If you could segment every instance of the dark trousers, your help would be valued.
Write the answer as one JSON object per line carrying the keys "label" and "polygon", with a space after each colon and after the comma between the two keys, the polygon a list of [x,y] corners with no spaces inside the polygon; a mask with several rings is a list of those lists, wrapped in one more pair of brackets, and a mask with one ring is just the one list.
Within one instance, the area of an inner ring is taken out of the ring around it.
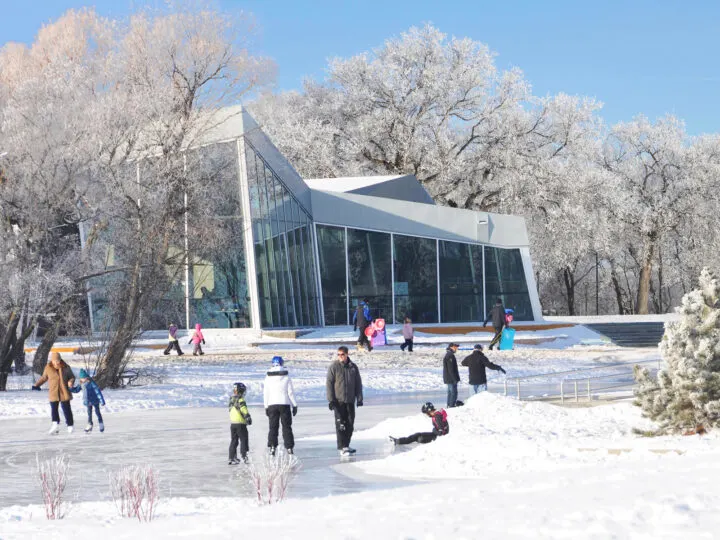
{"label": "dark trousers", "polygon": [[88,405],[87,408],[88,424],[93,425],[92,413],[93,409],[94,409],[99,423],[103,423],[103,419],[100,410],[100,404],[99,403],[92,405]]}
{"label": "dark trousers", "polygon": [[458,395],[458,383],[451,383],[447,385],[447,407],[455,407],[457,401]]}
{"label": "dark trousers", "polygon": [[354,429],[355,409],[354,404],[350,403],[338,403],[334,410],[337,440],[337,448],[340,450],[349,446]]}
{"label": "dark trousers", "polygon": [[194,346],[193,355],[203,355],[204,353],[202,350],[200,341],[199,343],[195,343]]}
{"label": "dark trousers", "polygon": [[406,444],[410,444],[416,442],[422,444],[433,442],[437,438],[437,434],[433,432],[424,432],[422,433],[416,433],[407,437],[401,437],[396,440],[397,444],[405,445]]}
{"label": "dark trousers", "polygon": [[234,423],[230,425],[231,439],[229,450],[229,459],[232,460],[237,459],[237,453],[238,441],[240,444],[241,456],[244,458],[249,451],[249,443],[248,430],[245,424]]}
{"label": "dark trousers", "polygon": [[494,330],[495,330],[495,334],[489,346],[490,350],[491,349],[496,345],[498,344],[501,338],[503,329],[505,327],[495,327]]}
{"label": "dark trousers", "polygon": [[182,355],[183,354],[180,348],[178,339],[174,341],[169,341],[167,348],[164,351],[164,355],[168,355],[174,347],[178,355]]}
{"label": "dark trousers", "polygon": [[370,325],[365,325],[360,327],[360,331],[358,339],[358,345],[361,346],[366,345],[369,351],[370,350],[372,349],[371,343],[365,333],[366,328]]}
{"label": "dark trousers", "polygon": [[282,423],[282,429],[284,445],[286,449],[290,449],[294,448],[294,438],[292,428],[292,417],[290,405],[270,405],[267,409],[269,421],[268,447],[273,448],[278,447],[278,438],[280,423]]}
{"label": "dark trousers", "polygon": [[411,338],[409,339],[405,339],[405,342],[399,347],[404,351],[406,347],[407,348],[409,352],[413,352],[413,339]]}
{"label": "dark trousers", "polygon": [[63,411],[67,426],[74,426],[74,421],[70,401],[64,401],[60,402],[50,402],[51,410],[51,418],[53,422],[60,423],[59,410],[59,406],[61,406]]}

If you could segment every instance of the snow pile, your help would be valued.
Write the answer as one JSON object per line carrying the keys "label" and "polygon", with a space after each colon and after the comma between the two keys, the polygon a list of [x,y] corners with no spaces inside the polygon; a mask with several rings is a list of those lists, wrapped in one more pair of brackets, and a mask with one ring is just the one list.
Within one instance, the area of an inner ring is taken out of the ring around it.
{"label": "snow pile", "polygon": [[[483,477],[500,472],[547,470],[593,462],[624,459],[660,459],[676,452],[711,450],[716,447],[717,437],[713,436],[700,440],[668,437],[651,439],[642,438],[632,434],[633,427],[649,428],[651,423],[641,417],[639,410],[628,403],[615,404],[589,408],[565,408],[540,402],[521,402],[486,392],[470,398],[464,407],[447,410],[451,433],[430,444],[411,446],[409,452],[403,447],[387,458],[358,464],[364,471],[371,474],[423,478],[456,478]],[[431,431],[430,421],[421,414],[406,418],[387,420],[368,430],[357,434],[356,438],[379,438],[408,435],[417,431]]]}

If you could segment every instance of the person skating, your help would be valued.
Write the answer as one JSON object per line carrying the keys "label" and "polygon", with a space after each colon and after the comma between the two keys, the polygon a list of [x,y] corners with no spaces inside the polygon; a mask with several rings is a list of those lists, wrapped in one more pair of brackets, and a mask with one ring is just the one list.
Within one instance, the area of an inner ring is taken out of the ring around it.
{"label": "person skating", "polygon": [[355,453],[354,449],[349,446],[353,432],[355,415],[355,403],[359,407],[363,406],[362,382],[358,367],[350,360],[347,347],[340,346],[337,353],[337,361],[332,362],[328,370],[326,384],[326,392],[329,409],[334,412],[336,429],[337,447],[342,457]]}
{"label": "person skating", "polygon": [[357,345],[358,351],[365,345],[367,348],[368,352],[372,351],[372,346],[365,332],[367,328],[372,322],[368,301],[366,299],[359,302],[354,314],[353,319],[354,330],[359,329],[359,333]]}
{"label": "person skating", "polygon": [[[242,382],[236,382],[233,386],[233,394],[230,398],[228,408],[229,408],[231,440],[229,448],[229,465],[236,465],[242,462],[248,463],[249,442],[249,438],[247,426],[252,425],[252,419],[247,407],[245,399],[246,387]],[[237,451],[238,443],[240,443],[241,461],[237,457]]]}
{"label": "person skating", "polygon": [[283,442],[288,454],[294,454],[294,437],[292,429],[292,418],[296,415],[298,410],[293,387],[288,371],[284,366],[284,361],[279,355],[272,358],[272,368],[267,372],[264,384],[264,407],[269,420],[268,446],[271,455],[275,455],[278,444],[278,436],[280,423],[282,423]]}
{"label": "person skating", "polygon": [[87,409],[88,422],[84,431],[87,433],[91,432],[94,426],[92,413],[94,408],[98,422],[100,432],[104,432],[105,429],[102,415],[100,411],[100,405],[105,406],[105,400],[100,388],[94,380],[90,377],[85,369],[80,369],[79,374],[80,385],[72,388],[72,391],[76,393],[82,391],[83,399],[83,403]]}
{"label": "person skating", "polygon": [[455,407],[457,403],[458,391],[458,384],[460,380],[457,361],[455,354],[459,346],[457,343],[450,343],[447,348],[443,361],[443,381],[447,387],[447,408]]}
{"label": "person skating", "polygon": [[46,365],[42,375],[31,388],[34,390],[40,390],[40,388],[45,382],[49,382],[48,394],[51,410],[51,426],[49,432],[51,434],[57,434],[59,430],[59,407],[62,408],[66,422],[68,433],[72,433],[74,428],[74,421],[71,406],[72,394],[70,390],[74,385],[75,380],[75,376],[72,370],[62,359],[59,353],[55,352],[51,352],[48,364]]}
{"label": "person skating", "polygon": [[169,355],[173,347],[176,351],[178,356],[183,355],[179,345],[179,341],[177,336],[178,328],[174,323],[171,323],[169,327],[168,334],[168,346],[164,351],[164,355]]}
{"label": "person skating", "polygon": [[191,338],[188,344],[194,344],[193,356],[204,355],[201,345],[205,345],[205,340],[201,329],[201,325],[202,324],[198,323],[195,325],[195,329]]}
{"label": "person skating", "polygon": [[474,394],[487,390],[487,385],[486,368],[493,370],[499,371],[505,374],[506,372],[502,367],[491,362],[483,353],[483,348],[481,344],[476,344],[471,354],[462,360],[461,365],[469,368],[469,383]]}
{"label": "person skating", "polygon": [[404,352],[406,347],[409,352],[413,353],[413,348],[414,330],[412,326],[412,322],[410,318],[406,316],[404,323],[402,331],[404,342],[401,346],[401,350]]}
{"label": "person skating", "polygon": [[449,424],[447,420],[447,412],[443,409],[437,411],[431,402],[426,402],[421,408],[421,412],[431,418],[433,428],[431,432],[421,432],[405,437],[401,437],[397,438],[392,436],[389,437],[392,442],[397,445],[404,445],[414,443],[426,444],[434,441],[437,437],[449,434]]}
{"label": "person skating", "polygon": [[495,334],[489,346],[490,351],[499,342],[502,336],[502,331],[506,324],[506,318],[505,309],[501,298],[497,298],[496,303],[488,314],[484,322],[483,327],[486,327],[488,321],[492,320],[493,327],[495,331]]}

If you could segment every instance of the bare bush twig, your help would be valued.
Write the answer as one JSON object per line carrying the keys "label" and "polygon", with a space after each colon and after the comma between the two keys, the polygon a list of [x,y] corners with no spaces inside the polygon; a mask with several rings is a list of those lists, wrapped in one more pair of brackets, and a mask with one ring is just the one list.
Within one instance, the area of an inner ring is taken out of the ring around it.
{"label": "bare bush twig", "polygon": [[110,473],[109,477],[110,491],[119,513],[123,517],[135,517],[142,522],[152,522],[159,498],[159,477],[153,466],[126,466],[114,473]]}
{"label": "bare bush twig", "polygon": [[281,452],[275,456],[266,455],[260,465],[250,464],[241,475],[249,482],[255,493],[259,505],[266,505],[281,502],[287,495],[289,485],[301,467],[300,461],[293,455]]}
{"label": "bare bush twig", "polygon": [[63,519],[66,515],[70,507],[70,503],[64,499],[64,493],[67,485],[69,469],[69,463],[64,455],[61,455],[41,462],[38,455],[36,453],[36,470],[45,508],[47,520]]}

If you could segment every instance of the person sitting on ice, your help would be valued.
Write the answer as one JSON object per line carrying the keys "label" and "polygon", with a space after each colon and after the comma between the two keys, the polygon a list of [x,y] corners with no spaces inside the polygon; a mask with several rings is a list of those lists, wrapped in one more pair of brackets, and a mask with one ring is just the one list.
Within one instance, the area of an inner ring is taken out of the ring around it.
{"label": "person sitting on ice", "polygon": [[422,413],[431,418],[433,427],[432,432],[421,432],[405,437],[398,438],[390,436],[390,440],[396,445],[404,445],[416,442],[422,444],[433,442],[439,436],[443,436],[449,434],[449,424],[447,418],[447,414],[444,409],[436,410],[434,406],[431,402],[426,402],[421,409]]}

